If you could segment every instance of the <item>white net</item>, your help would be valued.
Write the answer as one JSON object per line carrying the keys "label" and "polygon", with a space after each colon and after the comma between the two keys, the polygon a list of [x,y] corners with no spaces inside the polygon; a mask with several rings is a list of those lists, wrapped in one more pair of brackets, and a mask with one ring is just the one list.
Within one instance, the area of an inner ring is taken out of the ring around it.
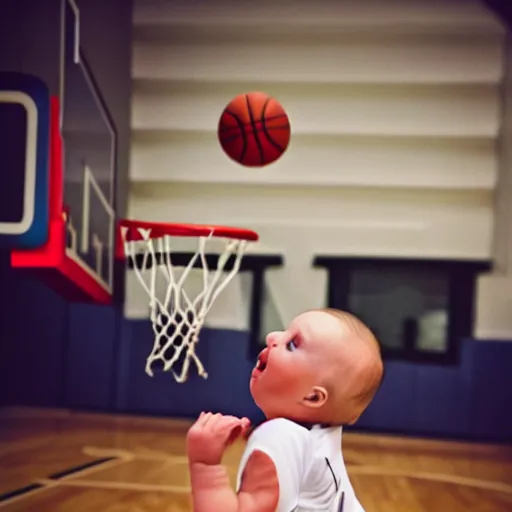
{"label": "white net", "polygon": [[[176,381],[183,384],[187,379],[191,361],[195,364],[199,375],[206,379],[208,375],[195,351],[200,332],[208,312],[216,299],[238,272],[248,242],[243,240],[214,237],[212,232],[209,237],[203,236],[197,237],[197,250],[185,264],[182,253],[173,253],[173,236],[164,234],[156,237],[151,228],[130,228],[123,231],[125,256],[132,264],[134,272],[149,298],[150,319],[152,323],[154,338],[153,348],[146,361],[146,372],[152,377],[154,364],[159,362],[164,371],[171,371]],[[194,297],[190,297],[185,288],[186,281],[193,269],[199,269],[202,275],[202,291]],[[219,254],[209,255],[206,250],[214,239],[218,242],[222,241],[223,249]],[[158,280],[165,280],[166,286],[162,287]],[[181,370],[174,369],[181,364]]]}

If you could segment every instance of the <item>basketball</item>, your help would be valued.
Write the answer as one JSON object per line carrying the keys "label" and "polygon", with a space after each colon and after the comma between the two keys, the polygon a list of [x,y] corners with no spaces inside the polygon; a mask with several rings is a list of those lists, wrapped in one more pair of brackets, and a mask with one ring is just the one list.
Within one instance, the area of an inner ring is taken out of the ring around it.
{"label": "basketball", "polygon": [[220,118],[218,126],[218,138],[221,146],[228,157],[244,166],[251,167],[261,167],[272,163],[279,159],[288,147],[290,139],[290,126],[288,117],[284,109],[276,99],[262,92],[250,92],[236,97],[225,107]]}

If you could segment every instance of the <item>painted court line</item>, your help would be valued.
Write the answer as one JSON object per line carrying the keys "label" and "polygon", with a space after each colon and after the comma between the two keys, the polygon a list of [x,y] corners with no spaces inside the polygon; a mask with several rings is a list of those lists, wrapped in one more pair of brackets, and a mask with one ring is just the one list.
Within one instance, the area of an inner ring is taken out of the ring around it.
{"label": "painted court line", "polygon": [[135,458],[133,453],[129,451],[125,450],[99,448],[90,446],[85,446],[82,450],[83,454],[93,457],[108,458],[117,458],[127,460],[131,460]]}
{"label": "painted court line", "polygon": [[0,507],[2,503],[13,499],[14,498],[31,493],[36,490],[40,489],[43,486],[40,484],[34,483],[18,489],[11,491],[5,493],[0,495]]}
{"label": "painted court line", "polygon": [[[187,462],[187,458],[183,456],[170,456],[163,453],[136,454],[128,451],[85,447],[83,451],[89,455],[103,457],[99,459],[55,473],[48,478],[40,479],[25,487],[0,495],[0,508],[43,491],[57,487],[70,487],[112,490],[123,490],[139,492],[155,492],[171,494],[187,494],[191,492],[190,486],[183,486],[163,485],[123,482],[93,481],[83,478],[92,473],[117,466],[133,460],[173,461],[177,463]],[[503,482],[496,482],[439,473],[417,472],[410,472],[375,466],[356,466],[348,465],[350,475],[369,475],[403,477],[418,480],[425,480],[472,487],[479,489],[512,494],[512,486]]]}
{"label": "painted court line", "polygon": [[[411,473],[400,471],[389,470],[385,468],[366,466],[360,466],[355,470],[351,469],[350,474],[404,477],[419,480],[426,480],[473,487],[480,489],[499,492],[512,493],[512,486],[501,482],[494,482],[442,474],[426,473]],[[149,492],[176,493],[189,493],[191,490],[190,486],[179,486],[146,484],[122,482],[110,482],[81,480],[69,480],[65,481],[43,480],[37,482],[42,485],[59,485],[79,487],[95,488]]]}
{"label": "painted court line", "polygon": [[89,446],[85,446],[82,451],[86,455],[97,457],[114,457],[123,458],[127,461],[132,460],[159,461],[171,462],[177,464],[188,464],[188,459],[186,456],[170,455],[163,452],[151,451],[139,453],[125,450],[120,450]]}
{"label": "painted court line", "polygon": [[76,471],[69,472],[65,475],[61,477],[56,479],[50,478],[46,480],[52,480],[58,482],[63,482],[75,479],[102,470],[110,468],[117,466],[126,462],[126,460],[124,459],[113,458],[103,459],[103,463],[90,466],[92,465],[87,465],[87,467],[81,467]]}
{"label": "painted court line", "polygon": [[472,487],[484,490],[489,490],[507,493],[512,493],[512,485],[503,482],[495,481],[491,481],[440,473],[418,472],[409,472],[401,470],[397,470],[375,466],[352,466],[348,465],[347,468],[349,475],[364,475],[387,476],[403,477],[418,480],[423,480],[446,483],[457,485]]}
{"label": "painted court line", "polygon": [[[512,485],[502,482],[485,480],[467,477],[463,477],[441,473],[419,472],[410,472],[382,467],[376,466],[366,466],[352,465],[348,464],[347,468],[350,474],[405,477],[417,480],[425,480],[472,487],[484,490],[488,490],[507,493],[512,493]],[[158,461],[172,462],[176,464],[187,464],[188,460],[186,456],[178,456],[168,455],[162,452],[142,453],[136,453],[129,451],[124,451],[114,450],[96,447],[85,447],[83,451],[87,455],[103,457],[110,457],[114,456],[123,457],[127,460],[135,460]]]}
{"label": "painted court line", "polygon": [[70,468],[53,474],[48,477],[48,479],[57,480],[68,477],[70,478],[77,473],[83,473],[90,469],[95,468],[100,465],[103,465],[113,460],[118,460],[111,457],[103,458],[85,463],[81,465]]}
{"label": "painted court line", "polygon": [[46,490],[46,486],[36,483],[17,490],[2,495],[2,501],[0,501],[0,508],[2,508],[13,503],[34,495],[43,491]]}
{"label": "painted court line", "polygon": [[39,480],[22,488],[0,495],[0,508],[12,503],[28,497],[64,482],[71,480],[80,476],[90,474],[96,471],[117,465],[125,462],[125,459],[121,459],[110,457],[96,460],[78,466],[74,466],[65,470],[52,474],[46,479]]}
{"label": "painted court line", "polygon": [[146,492],[177,493],[189,493],[191,490],[189,486],[176,486],[164,485],[146,484],[123,482],[109,482],[82,480],[55,481],[51,480],[43,479],[38,481],[39,484],[49,487],[53,487],[57,486],[91,488],[118,490],[124,490]]}

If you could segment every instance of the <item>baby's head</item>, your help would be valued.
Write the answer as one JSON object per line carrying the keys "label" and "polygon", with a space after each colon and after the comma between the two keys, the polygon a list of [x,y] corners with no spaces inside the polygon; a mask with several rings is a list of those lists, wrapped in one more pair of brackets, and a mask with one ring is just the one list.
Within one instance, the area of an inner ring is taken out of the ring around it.
{"label": "baby's head", "polygon": [[351,314],[333,309],[320,309],[305,312],[296,317],[285,331],[270,333],[267,337],[267,347],[261,353],[251,378],[250,387],[253,398],[268,419],[283,417],[302,422],[336,424],[353,424],[370,403],[382,380],[383,366],[378,343],[372,333],[361,321]]}

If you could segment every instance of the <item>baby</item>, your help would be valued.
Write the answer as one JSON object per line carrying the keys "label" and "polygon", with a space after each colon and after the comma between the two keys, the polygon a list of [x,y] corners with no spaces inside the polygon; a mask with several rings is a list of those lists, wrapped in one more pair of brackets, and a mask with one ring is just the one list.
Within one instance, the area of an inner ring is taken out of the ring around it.
{"label": "baby", "polygon": [[221,464],[222,454],[234,440],[248,431],[250,424],[248,419],[203,412],[188,432],[187,445],[194,512],[304,512],[309,511],[342,512],[363,512],[348,477],[341,450],[342,426],[355,423],[373,398],[379,387],[383,376],[383,366],[378,343],[369,329],[352,314],[333,309],[320,309],[304,312],[293,320],[286,331],[270,333],[267,337],[267,346],[261,353],[251,376],[250,389],[255,402],[268,420],[253,431],[250,436],[240,464],[236,493],[231,489],[226,469]]}

